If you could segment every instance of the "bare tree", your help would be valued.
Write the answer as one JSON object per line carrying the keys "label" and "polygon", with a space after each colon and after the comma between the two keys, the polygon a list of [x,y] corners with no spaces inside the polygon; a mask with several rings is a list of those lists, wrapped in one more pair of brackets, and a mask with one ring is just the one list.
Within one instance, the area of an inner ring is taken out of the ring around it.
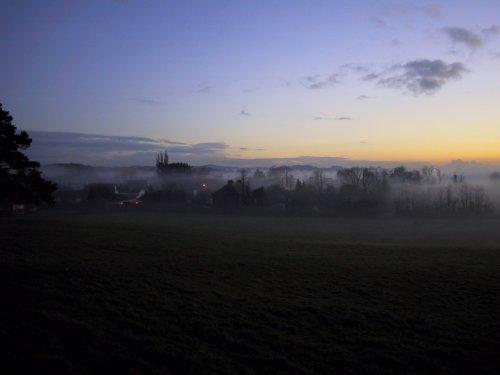
{"label": "bare tree", "polygon": [[313,174],[313,180],[317,191],[320,195],[323,192],[324,188],[324,184],[325,184],[323,172],[320,170],[315,170]]}
{"label": "bare tree", "polygon": [[351,167],[353,168],[342,169],[337,172],[337,176],[343,185],[348,185],[355,189],[361,189],[362,185],[363,175],[363,169],[358,167]]}

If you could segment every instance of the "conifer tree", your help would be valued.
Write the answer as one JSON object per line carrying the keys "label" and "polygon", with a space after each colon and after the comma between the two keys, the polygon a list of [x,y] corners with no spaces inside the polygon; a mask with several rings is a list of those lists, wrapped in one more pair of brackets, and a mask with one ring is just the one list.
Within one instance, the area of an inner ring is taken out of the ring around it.
{"label": "conifer tree", "polygon": [[24,203],[39,204],[43,203],[50,204],[55,203],[52,194],[58,187],[53,183],[44,179],[39,169],[40,165],[38,162],[30,160],[22,151],[26,150],[31,144],[32,140],[26,131],[17,132],[17,128],[12,123],[13,119],[9,112],[2,110],[2,105],[0,102],[0,203],[13,203],[20,204]]}

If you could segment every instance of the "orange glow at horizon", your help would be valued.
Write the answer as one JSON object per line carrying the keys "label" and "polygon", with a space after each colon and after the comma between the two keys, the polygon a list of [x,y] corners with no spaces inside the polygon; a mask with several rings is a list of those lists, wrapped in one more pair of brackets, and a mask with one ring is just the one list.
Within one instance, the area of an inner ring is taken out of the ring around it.
{"label": "orange glow at horizon", "polygon": [[371,145],[367,142],[356,147],[337,147],[325,150],[324,148],[316,147],[312,153],[310,147],[294,147],[260,151],[245,151],[237,158],[252,159],[294,158],[303,156],[318,157],[338,157],[353,160],[369,160],[374,162],[379,161],[424,162],[433,163],[439,165],[448,163],[454,160],[474,161],[487,164],[494,163],[500,163],[500,144],[479,145],[467,144],[460,145],[460,148],[453,145],[426,146],[417,145],[394,147],[395,146],[385,148]]}

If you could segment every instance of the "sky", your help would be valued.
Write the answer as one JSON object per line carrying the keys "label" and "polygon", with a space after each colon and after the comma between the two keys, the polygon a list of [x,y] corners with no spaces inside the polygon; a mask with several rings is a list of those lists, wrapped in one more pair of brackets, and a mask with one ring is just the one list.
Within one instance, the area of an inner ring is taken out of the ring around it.
{"label": "sky", "polygon": [[3,0],[0,27],[0,103],[13,115],[15,126],[30,133],[34,142],[28,153],[43,163],[74,162],[96,165],[153,165],[157,151],[167,149],[171,160],[195,164],[241,165],[285,163],[326,165],[360,161],[405,163],[420,162],[439,164],[458,159],[500,164],[500,2],[496,0],[389,1],[375,0],[251,0],[97,0],[77,1],[55,0]]}

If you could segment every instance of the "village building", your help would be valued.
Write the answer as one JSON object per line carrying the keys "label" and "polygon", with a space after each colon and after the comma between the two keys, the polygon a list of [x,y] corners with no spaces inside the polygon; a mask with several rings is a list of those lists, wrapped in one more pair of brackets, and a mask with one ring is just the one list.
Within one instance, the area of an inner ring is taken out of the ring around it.
{"label": "village building", "polygon": [[241,204],[241,184],[237,182],[235,184],[233,180],[229,180],[223,187],[216,191],[212,194],[213,202],[214,207],[223,208],[236,207]]}

